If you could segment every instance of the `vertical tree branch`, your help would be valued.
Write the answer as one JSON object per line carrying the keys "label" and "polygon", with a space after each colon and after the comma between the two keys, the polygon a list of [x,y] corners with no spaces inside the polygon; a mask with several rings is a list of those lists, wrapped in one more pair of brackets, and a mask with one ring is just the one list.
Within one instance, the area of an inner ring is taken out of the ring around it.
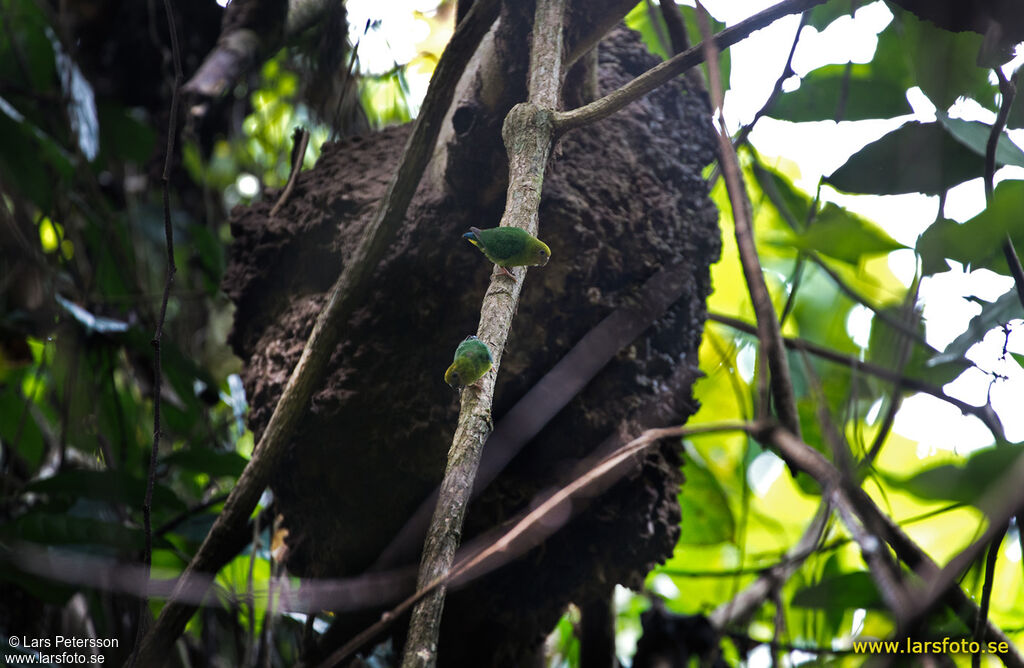
{"label": "vertical tree branch", "polygon": [[724,121],[723,94],[718,65],[718,47],[711,33],[707,11],[698,3],[698,17],[703,36],[703,46],[708,67],[713,106],[719,110],[719,131],[720,159],[733,213],[735,233],[743,270],[756,317],[758,336],[763,354],[767,357],[770,374],[770,388],[776,410],[783,425],[799,438],[800,434],[799,418],[780,327],[763,275],[753,234],[751,205],[747,196],[738,160]]}
{"label": "vertical tree branch", "polygon": [[[483,300],[477,336],[489,346],[493,356],[493,369],[482,380],[480,387],[469,387],[463,392],[459,418],[438,500],[425,543],[417,585],[419,590],[449,573],[461,538],[462,525],[483,447],[491,428],[490,414],[496,377],[526,271],[519,267],[512,277],[494,272]],[[538,212],[545,170],[554,140],[553,113],[558,104],[563,62],[563,25],[565,0],[538,0],[534,19],[529,81],[529,102],[516,105],[509,113],[503,127],[503,137],[509,157],[509,182],[505,211],[500,225],[519,227],[536,236],[538,228]],[[436,664],[438,635],[447,586],[441,585],[417,603],[413,611],[402,664],[403,668],[429,667]]]}
{"label": "vertical tree branch", "polygon": [[232,555],[233,536],[244,530],[249,517],[285,451],[295,427],[301,418],[352,313],[363,302],[370,287],[373,274],[404,221],[405,213],[431,155],[457,81],[477,46],[496,18],[500,3],[496,0],[477,0],[464,21],[458,26],[439,62],[399,167],[373,219],[367,227],[332,288],[322,311],[249,462],[210,531],[180,579],[173,595],[143,642],[139,654],[139,664],[148,667],[162,665],[195,608],[195,604],[176,600],[197,573],[216,572]]}
{"label": "vertical tree branch", "polygon": [[[154,351],[153,418],[153,440],[150,452],[143,508],[145,546],[143,557],[143,566],[146,580],[149,581],[152,558],[152,502],[158,453],[161,435],[162,367],[161,343],[171,287],[176,273],[174,250],[173,229],[170,212],[170,179],[175,145],[179,106],[179,92],[183,79],[183,73],[173,8],[171,0],[163,0],[170,38],[174,74],[164,164],[161,178],[164,226],[167,261],[165,279],[160,310],[154,336],[151,342]],[[148,622],[148,595],[140,596],[139,617],[131,664],[135,665]]]}

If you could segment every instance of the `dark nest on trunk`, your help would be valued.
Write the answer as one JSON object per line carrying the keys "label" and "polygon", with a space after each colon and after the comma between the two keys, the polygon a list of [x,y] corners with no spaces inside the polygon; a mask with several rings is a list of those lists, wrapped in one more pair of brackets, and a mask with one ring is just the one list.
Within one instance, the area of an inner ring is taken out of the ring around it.
{"label": "dark nest on trunk", "polygon": [[[537,494],[561,482],[572,466],[611,435],[669,423],[639,424],[641,416],[680,421],[697,409],[691,393],[710,288],[709,266],[720,256],[720,235],[701,171],[715,156],[705,94],[687,89],[681,80],[661,88],[607,120],[561,138],[544,185],[540,232],[553,251],[550,264],[529,271],[499,374],[493,417],[496,423],[586,333],[616,308],[631,303],[639,287],[665,264],[682,263],[687,277],[674,304],[616,357],[525,448],[469,508],[463,542],[526,509]],[[504,203],[471,194],[493,190],[494,175],[478,168],[500,150],[500,118],[461,131],[452,141],[493,153],[477,161],[450,160],[441,185],[422,185],[390,254],[377,270],[371,297],[344,328],[344,337],[271,488],[289,534],[288,570],[301,577],[343,577],[367,569],[441,478],[458,415],[458,397],[441,378],[457,344],[475,329],[492,265],[459,236],[471,226],[496,226]],[[325,146],[317,167],[301,175],[290,201],[274,219],[268,217],[275,198],[233,211],[231,259],[224,286],[238,308],[231,343],[245,362],[244,382],[251,403],[250,426],[258,434],[264,429],[332,284],[378,204],[400,158],[409,127],[399,127]],[[675,443],[653,449],[636,473],[582,506],[562,529],[521,558],[450,594],[445,610],[439,656],[443,665],[505,666],[525,664],[568,604],[607,596],[616,583],[639,588],[648,570],[671,555],[679,534],[680,513],[677,496],[683,479]],[[619,29],[600,44],[600,84],[605,93],[656,64],[633,33]],[[370,616],[340,616],[337,634],[351,633]]]}

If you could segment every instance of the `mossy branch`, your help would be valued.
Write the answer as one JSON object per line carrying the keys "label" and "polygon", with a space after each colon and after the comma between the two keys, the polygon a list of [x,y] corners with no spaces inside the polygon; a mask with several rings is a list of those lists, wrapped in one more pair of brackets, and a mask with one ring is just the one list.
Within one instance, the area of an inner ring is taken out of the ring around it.
{"label": "mossy branch", "polygon": [[[421,589],[448,575],[460,542],[463,522],[484,445],[492,427],[490,414],[498,369],[526,274],[526,268],[515,268],[513,277],[494,272],[483,300],[477,336],[490,347],[494,366],[477,387],[470,386],[463,392],[459,418],[438,500],[424,546],[417,586]],[[529,79],[529,100],[512,108],[506,118],[502,133],[509,159],[509,186],[501,225],[519,227],[534,235],[538,234],[538,212],[545,171],[554,140],[553,114],[558,102],[563,70],[563,29],[565,0],[538,0],[534,20]],[[402,664],[403,668],[420,668],[436,665],[437,644],[446,589],[443,584],[419,601],[413,611]]]}

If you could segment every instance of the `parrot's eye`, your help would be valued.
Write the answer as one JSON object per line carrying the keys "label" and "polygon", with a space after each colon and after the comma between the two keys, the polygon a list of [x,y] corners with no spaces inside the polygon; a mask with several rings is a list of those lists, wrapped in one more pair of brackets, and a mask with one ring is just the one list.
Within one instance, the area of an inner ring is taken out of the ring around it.
{"label": "parrot's eye", "polygon": [[459,384],[460,378],[459,379],[459,375],[456,371],[451,374],[453,380],[455,384]]}

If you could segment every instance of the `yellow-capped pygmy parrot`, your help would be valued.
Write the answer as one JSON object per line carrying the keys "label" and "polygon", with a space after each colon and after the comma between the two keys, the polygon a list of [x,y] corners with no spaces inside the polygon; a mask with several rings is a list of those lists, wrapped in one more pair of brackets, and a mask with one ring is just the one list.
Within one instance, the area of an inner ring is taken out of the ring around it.
{"label": "yellow-capped pygmy parrot", "polygon": [[446,371],[444,378],[446,383],[453,388],[460,389],[474,383],[484,376],[492,365],[492,358],[491,353],[487,345],[477,337],[471,335],[459,344],[455,352],[453,362]]}
{"label": "yellow-capped pygmy parrot", "polygon": [[488,259],[498,266],[500,270],[508,276],[513,276],[506,268],[518,266],[544,266],[550,258],[551,252],[547,245],[521,228],[508,226],[481,230],[473,226],[463,237],[479,248]]}

